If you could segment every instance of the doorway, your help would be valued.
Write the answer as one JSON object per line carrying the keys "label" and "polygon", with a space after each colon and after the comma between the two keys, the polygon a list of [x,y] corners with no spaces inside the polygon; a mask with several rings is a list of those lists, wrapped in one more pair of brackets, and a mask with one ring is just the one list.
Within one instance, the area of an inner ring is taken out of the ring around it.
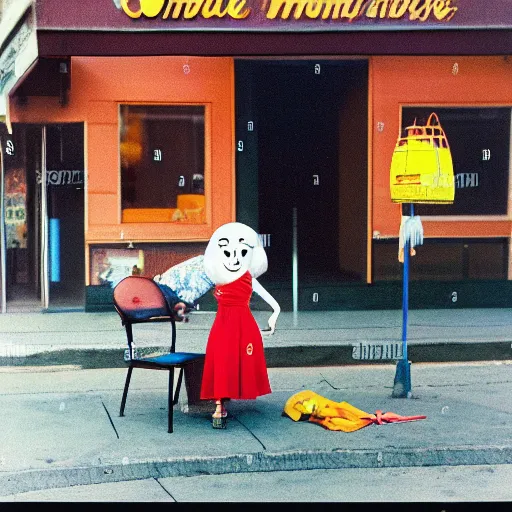
{"label": "doorway", "polygon": [[2,283],[5,303],[4,311],[19,312],[83,309],[85,296],[84,213],[84,124],[78,123],[49,125],[13,124],[12,135],[6,136],[3,164],[3,209],[5,278]]}
{"label": "doorway", "polygon": [[368,99],[368,64],[366,60],[237,60],[236,64],[237,170],[237,219],[250,225],[262,235],[269,262],[268,270],[260,280],[286,309],[336,309],[344,299],[339,287],[366,282],[367,239]]}

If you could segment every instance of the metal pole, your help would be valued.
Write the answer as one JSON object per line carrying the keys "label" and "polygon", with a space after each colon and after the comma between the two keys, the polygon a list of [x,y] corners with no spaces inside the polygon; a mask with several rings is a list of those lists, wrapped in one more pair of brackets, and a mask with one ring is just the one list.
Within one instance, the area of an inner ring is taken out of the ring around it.
{"label": "metal pole", "polygon": [[297,208],[293,207],[292,211],[293,217],[292,240],[292,296],[293,312],[294,324],[298,323],[297,322],[298,302],[298,264],[297,229]]}
{"label": "metal pole", "polygon": [[49,286],[48,253],[48,224],[47,191],[46,178],[47,180],[46,165],[46,126],[43,126],[42,131],[41,174],[41,244],[40,248],[41,252],[41,304],[44,309],[48,309],[49,305]]}
{"label": "metal pole", "polygon": [[402,324],[402,338],[403,360],[408,362],[407,345],[408,312],[408,303],[409,299],[408,295],[409,287],[409,263],[410,241],[407,236],[404,245],[403,282],[402,309],[402,315],[403,319]]}
{"label": "metal pole", "polygon": [[[402,315],[403,319],[402,326],[402,351],[403,349],[402,359],[398,361],[396,371],[392,396],[396,398],[411,398],[412,394],[410,369],[410,365],[408,360],[407,339],[408,315],[409,289],[409,273],[410,233],[405,232],[404,249],[402,310]],[[413,204],[410,204],[410,217],[414,217],[414,209]]]}

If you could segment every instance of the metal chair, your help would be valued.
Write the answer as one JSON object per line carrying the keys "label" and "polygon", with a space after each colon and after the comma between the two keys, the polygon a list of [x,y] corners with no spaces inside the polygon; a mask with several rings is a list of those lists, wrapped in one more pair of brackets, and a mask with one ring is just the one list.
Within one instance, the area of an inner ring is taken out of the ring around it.
{"label": "metal chair", "polygon": [[[132,372],[134,368],[143,368],[155,370],[169,370],[168,419],[168,432],[173,433],[173,407],[178,401],[185,366],[204,358],[204,354],[181,352],[175,352],[176,338],[176,329],[174,313],[158,285],[151,279],[139,276],[128,276],[119,282],[114,289],[114,306],[119,315],[126,330],[128,345],[128,357],[124,358],[129,365],[120,410],[120,416],[124,416],[124,411]],[[146,322],[171,322],[171,344],[169,352],[155,357],[139,357],[134,348],[133,332],[132,325]],[[173,397],[174,377],[174,371],[176,367],[180,370],[175,392]]]}

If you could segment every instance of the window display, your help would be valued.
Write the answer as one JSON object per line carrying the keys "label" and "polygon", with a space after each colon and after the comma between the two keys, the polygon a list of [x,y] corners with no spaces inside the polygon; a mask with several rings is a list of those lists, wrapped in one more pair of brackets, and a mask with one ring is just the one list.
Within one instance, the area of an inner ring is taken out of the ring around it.
{"label": "window display", "polygon": [[511,108],[490,108],[486,107],[472,108],[461,107],[455,108],[444,108],[432,107],[402,107],[402,128],[415,124],[423,124],[434,110],[439,117],[450,145],[455,181],[455,196],[453,204],[418,204],[415,210],[417,215],[433,215],[437,216],[452,215],[506,215],[508,206],[510,142]]}
{"label": "window display", "polygon": [[135,243],[128,248],[125,244],[121,245],[117,244],[97,245],[90,246],[90,284],[94,286],[104,286],[112,288],[122,279],[130,275],[140,275],[152,278],[165,272],[170,268],[175,266],[184,261],[204,253],[206,242],[179,242],[167,244]]}
{"label": "window display", "polygon": [[170,106],[144,105],[121,105],[120,114],[120,145],[122,200],[122,222],[170,222],[200,224],[206,222],[205,179],[205,107],[201,105],[174,105]]}

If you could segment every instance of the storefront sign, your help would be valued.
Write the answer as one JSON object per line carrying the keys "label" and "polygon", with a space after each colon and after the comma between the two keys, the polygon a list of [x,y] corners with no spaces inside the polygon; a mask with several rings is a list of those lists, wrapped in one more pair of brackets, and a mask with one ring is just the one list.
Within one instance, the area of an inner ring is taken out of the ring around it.
{"label": "storefront sign", "polygon": [[152,30],[222,30],[307,31],[372,30],[393,29],[499,28],[512,27],[509,0],[490,0],[483,5],[481,0],[229,0],[115,0],[99,3],[95,0],[66,0],[66,9],[62,9],[62,0],[45,0],[36,3],[38,29],[83,30],[121,30],[125,31]]}
{"label": "storefront sign", "polygon": [[[437,0],[377,0],[368,2],[364,0],[270,0],[270,2],[265,1],[261,7],[267,19],[298,19],[302,17],[312,19],[327,19],[352,21],[363,17],[377,19],[396,19],[407,18],[411,20],[426,21],[431,17],[440,21],[444,20],[449,21],[457,11],[457,7],[452,4],[452,0],[441,1]],[[198,16],[205,18],[220,17],[230,17],[234,19],[243,19],[248,17],[253,9],[247,5],[247,0],[230,0],[226,3],[222,0],[138,0],[138,7],[134,10],[130,5],[135,3],[128,0],[121,0],[121,6],[124,12],[131,18],[139,18],[143,15],[149,18],[161,17],[163,19],[192,19]]]}
{"label": "storefront sign", "polygon": [[48,170],[47,173],[47,181],[46,179],[48,185],[76,185],[84,183],[84,170]]}

